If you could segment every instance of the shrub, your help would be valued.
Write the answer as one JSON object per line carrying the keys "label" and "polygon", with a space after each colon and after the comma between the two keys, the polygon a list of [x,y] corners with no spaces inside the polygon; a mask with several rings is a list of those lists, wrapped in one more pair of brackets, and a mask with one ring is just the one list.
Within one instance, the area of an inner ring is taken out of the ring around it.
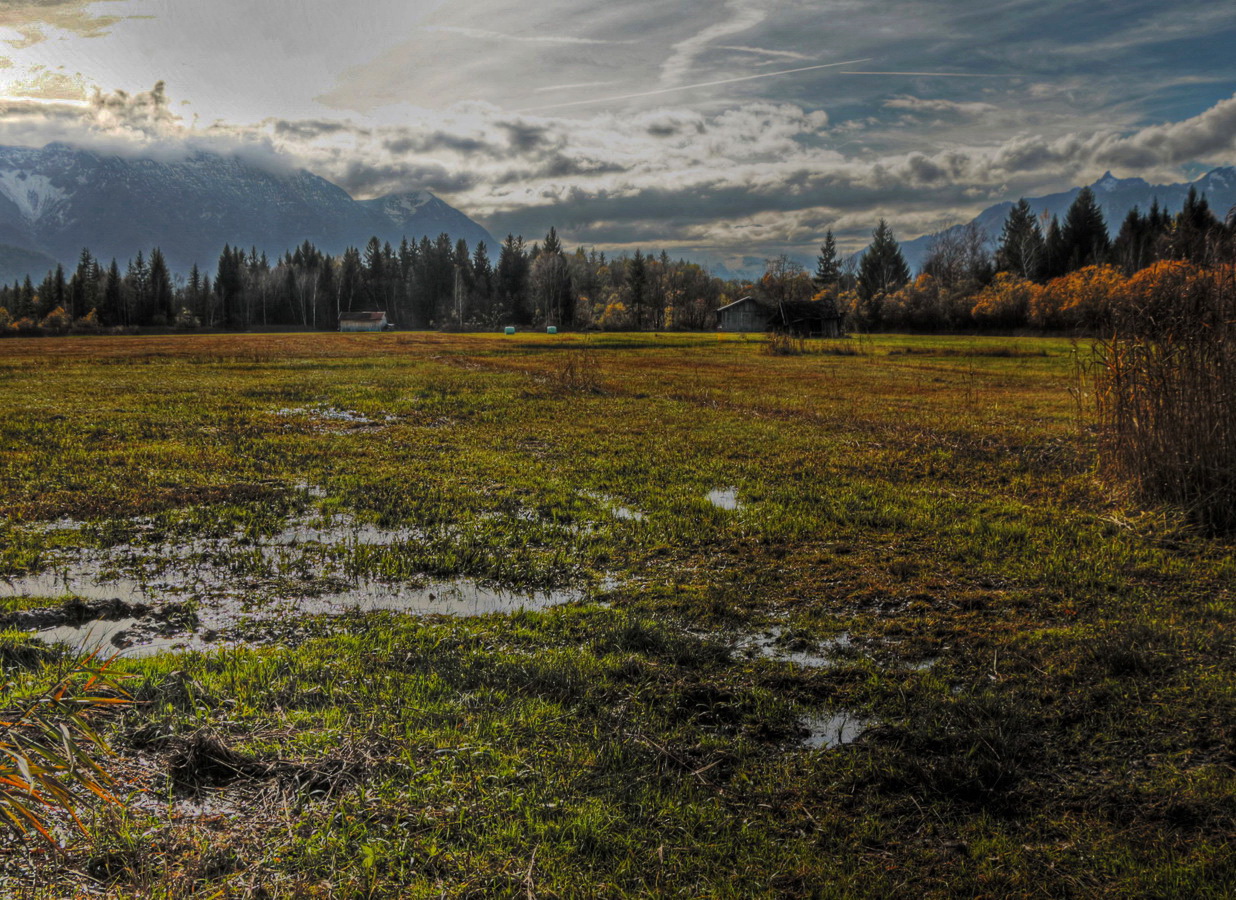
{"label": "shrub", "polygon": [[971,312],[972,316],[977,322],[997,328],[1016,328],[1026,325],[1030,315],[1030,310],[1037,296],[1043,289],[1040,285],[1008,272],[1001,272],[996,275],[993,281],[974,297],[975,302]]}
{"label": "shrub", "polygon": [[200,320],[189,308],[185,307],[180,310],[175,319],[174,325],[179,330],[191,330],[200,327]]}
{"label": "shrub", "polygon": [[10,330],[15,333],[24,336],[32,336],[40,333],[40,327],[38,322],[29,316],[16,319],[10,326]]}
{"label": "shrub", "polygon": [[1104,327],[1110,318],[1114,301],[1120,296],[1126,281],[1118,269],[1107,265],[1087,267],[1053,280],[1029,298],[1031,323],[1039,327],[1096,330]]}
{"label": "shrub", "polygon": [[762,350],[767,355],[777,356],[800,355],[807,353],[807,343],[805,339],[780,331],[774,331],[769,333],[767,341]]}
{"label": "shrub", "polygon": [[87,315],[79,318],[73,322],[72,331],[75,333],[98,334],[101,329],[96,308],[91,310]]}
{"label": "shrub", "polygon": [[66,334],[72,326],[72,318],[63,307],[56,307],[47,314],[39,323],[39,327],[45,331],[57,334]]}

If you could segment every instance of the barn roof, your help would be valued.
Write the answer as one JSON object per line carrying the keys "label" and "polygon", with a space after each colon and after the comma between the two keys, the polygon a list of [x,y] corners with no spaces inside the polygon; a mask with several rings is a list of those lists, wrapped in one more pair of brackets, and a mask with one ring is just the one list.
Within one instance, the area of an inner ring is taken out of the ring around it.
{"label": "barn roof", "polygon": [[386,311],[351,311],[340,313],[339,318],[341,322],[345,321],[352,322],[379,322],[386,317]]}
{"label": "barn roof", "polygon": [[732,308],[749,301],[762,306],[761,302],[750,296],[745,296],[725,306],[718,308],[717,312],[721,312]]}
{"label": "barn roof", "polygon": [[834,302],[830,299],[818,300],[792,300],[777,302],[764,301],[751,296],[746,296],[718,309],[718,314],[747,302],[753,303],[774,315],[789,319],[802,318],[816,318],[821,319],[842,318]]}

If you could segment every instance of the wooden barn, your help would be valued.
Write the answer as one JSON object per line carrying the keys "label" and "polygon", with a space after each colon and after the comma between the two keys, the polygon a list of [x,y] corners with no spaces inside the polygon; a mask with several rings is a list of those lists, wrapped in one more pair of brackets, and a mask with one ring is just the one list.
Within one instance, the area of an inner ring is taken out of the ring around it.
{"label": "wooden barn", "polygon": [[752,297],[747,296],[718,309],[718,330],[728,332],[763,332],[768,329],[770,317],[770,309]]}
{"label": "wooden barn", "polygon": [[339,317],[339,332],[369,332],[391,330],[394,326],[388,321],[386,311],[351,311],[341,313]]}
{"label": "wooden barn", "polygon": [[718,330],[728,332],[753,332],[776,331],[806,337],[839,337],[842,333],[842,317],[831,300],[811,301],[785,301],[777,303],[767,303],[748,296],[718,309]]}

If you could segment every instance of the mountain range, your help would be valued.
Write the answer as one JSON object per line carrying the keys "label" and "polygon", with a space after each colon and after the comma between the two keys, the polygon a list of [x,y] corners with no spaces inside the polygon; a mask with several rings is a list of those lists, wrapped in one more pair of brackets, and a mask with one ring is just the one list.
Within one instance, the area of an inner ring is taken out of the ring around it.
{"label": "mountain range", "polygon": [[105,262],[115,257],[122,265],[138,251],[160,247],[172,271],[186,272],[195,263],[210,274],[225,243],[278,256],[308,239],[324,252],[339,254],[349,246],[362,246],[372,235],[396,245],[406,236],[411,241],[445,232],[474,246],[481,240],[496,254],[497,242],[483,227],[427,191],[400,193],[363,201],[354,200],[343,188],[305,170],[271,168],[236,157],[198,151],[173,159],[130,158],[54,143],[41,148],[0,147],[0,282],[9,283],[28,274],[37,281],[59,261],[71,270],[84,247]]}
{"label": "mountain range", "polygon": [[[1191,186],[1206,197],[1212,210],[1222,220],[1236,204],[1236,167],[1221,167],[1210,171],[1195,181],[1165,185],[1153,185],[1138,177],[1116,178],[1109,172],[1090,186],[1103,213],[1112,237],[1116,236],[1126,215],[1136,205],[1145,213],[1155,201],[1173,215],[1180,210]],[[1015,202],[1007,201],[989,207],[972,220],[986,235],[993,250],[999,239],[1003,225]],[[1075,187],[1067,191],[1027,199],[1034,212],[1057,216],[1063,221],[1066,212],[1082,188]],[[901,243],[901,250],[913,272],[922,268],[934,238],[966,227],[959,225],[935,234],[927,235]]]}

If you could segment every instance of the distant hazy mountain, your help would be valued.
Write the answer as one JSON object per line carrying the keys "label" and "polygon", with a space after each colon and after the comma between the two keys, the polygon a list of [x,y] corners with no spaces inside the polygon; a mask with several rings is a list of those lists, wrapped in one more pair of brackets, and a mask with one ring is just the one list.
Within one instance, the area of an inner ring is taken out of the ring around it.
{"label": "distant hazy mountain", "polygon": [[22,280],[29,274],[36,283],[42,275],[56,266],[57,260],[43,253],[0,244],[0,283],[7,284]]}
{"label": "distant hazy mountain", "polygon": [[[1174,214],[1180,210],[1191,185],[1207,198],[1212,209],[1221,220],[1236,203],[1236,167],[1216,168],[1194,182],[1165,185],[1151,185],[1141,178],[1117,179],[1109,172],[1091,186],[1107,221],[1109,231],[1114,238],[1118,232],[1123,220],[1133,206],[1138,206],[1144,214],[1156,199],[1161,207]],[[973,220],[988,236],[993,248],[998,240],[1005,220],[1015,202],[1007,201],[990,207]],[[1059,216],[1061,220],[1081,189],[1077,187],[1067,191],[1036,198],[1027,198],[1033,210]],[[918,271],[924,262],[935,234],[901,243],[902,252],[913,271]],[[946,234],[964,226],[956,226],[939,234]]]}
{"label": "distant hazy mountain", "polygon": [[[195,262],[211,273],[224,243],[278,255],[308,239],[323,251],[338,254],[350,245],[361,246],[373,235],[397,245],[402,238],[434,237],[444,231],[473,245],[481,239],[496,251],[496,242],[480,225],[427,192],[393,195],[369,201],[356,201],[341,188],[304,170],[272,171],[235,157],[198,152],[177,160],[118,157],[55,143],[39,149],[0,146],[0,245],[43,255],[73,266],[84,246],[107,263],[114,256],[123,264],[138,251],[160,246],[172,270],[185,272]],[[31,275],[40,279],[46,270],[41,256],[30,259]],[[0,276],[9,281],[20,275],[0,265]]]}

